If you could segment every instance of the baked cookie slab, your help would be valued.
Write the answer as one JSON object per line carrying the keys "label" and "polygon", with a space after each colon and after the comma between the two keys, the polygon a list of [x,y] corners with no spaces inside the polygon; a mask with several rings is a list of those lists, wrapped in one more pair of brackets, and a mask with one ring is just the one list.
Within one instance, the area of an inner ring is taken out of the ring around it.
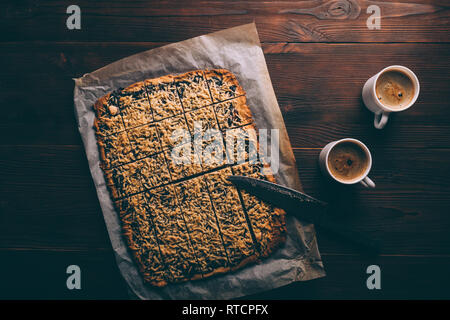
{"label": "baked cookie slab", "polygon": [[[284,212],[267,204],[242,190],[238,190],[227,179],[228,175],[239,174],[275,181],[270,168],[258,162],[258,137],[255,125],[242,88],[233,74],[225,69],[196,70],[180,75],[148,79],[114,91],[100,98],[94,105],[96,117],[94,121],[101,161],[100,165],[104,172],[106,182],[121,220],[124,237],[144,279],[148,284],[161,287],[168,284],[200,279],[237,270],[270,254],[285,240]],[[202,137],[201,143],[197,146],[192,138]]]}

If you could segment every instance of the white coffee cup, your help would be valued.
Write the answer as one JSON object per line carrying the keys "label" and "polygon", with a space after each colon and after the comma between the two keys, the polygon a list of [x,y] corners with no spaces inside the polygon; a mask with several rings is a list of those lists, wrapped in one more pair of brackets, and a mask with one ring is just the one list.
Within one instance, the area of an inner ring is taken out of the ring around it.
{"label": "white coffee cup", "polygon": [[[382,129],[386,124],[388,120],[390,112],[398,112],[403,111],[411,107],[416,101],[418,97],[420,89],[420,85],[418,79],[414,73],[409,69],[403,66],[397,65],[394,65],[387,67],[382,70],[365,82],[362,92],[362,96],[365,106],[371,111],[375,114],[374,123],[375,128]],[[394,109],[381,103],[377,97],[376,92],[376,87],[377,81],[381,74],[391,70],[396,70],[401,72],[405,74],[412,80],[414,88],[414,95],[410,103],[399,109],[398,108]]]}
{"label": "white coffee cup", "polygon": [[[375,184],[368,176],[371,169],[372,163],[372,157],[370,152],[366,145],[360,141],[356,139],[349,138],[345,138],[340,140],[334,141],[327,144],[321,151],[319,157],[319,164],[321,169],[324,174],[332,178],[338,182],[349,185],[352,184],[361,183],[364,187],[369,188],[375,188]],[[357,177],[351,180],[344,180],[337,177],[332,173],[329,167],[328,160],[329,155],[332,149],[339,144],[345,142],[350,142],[355,144],[359,146],[364,152],[367,158],[368,163],[367,167],[363,173]]]}

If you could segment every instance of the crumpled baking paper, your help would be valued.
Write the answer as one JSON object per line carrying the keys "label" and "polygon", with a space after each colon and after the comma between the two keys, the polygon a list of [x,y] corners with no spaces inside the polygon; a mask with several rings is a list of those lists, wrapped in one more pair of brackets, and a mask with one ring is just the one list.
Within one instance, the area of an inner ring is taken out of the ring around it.
{"label": "crumpled baking paper", "polygon": [[247,100],[258,129],[279,129],[280,155],[280,170],[275,176],[278,183],[299,190],[301,186],[293,154],[282,116],[276,99],[259,40],[255,24],[251,23],[183,41],[147,51],[122,59],[75,80],[74,98],[75,113],[104,218],[120,272],[128,284],[130,296],[134,298],[147,299],[229,299],[257,293],[286,285],[293,282],[314,279],[325,275],[316,240],[315,232],[312,225],[299,222],[296,218],[288,215],[287,220],[288,237],[286,243],[269,257],[258,264],[251,265],[238,271],[201,280],[169,285],[163,288],[156,288],[145,284],[121,234],[121,224],[106,186],[103,173],[99,166],[99,154],[93,126],[94,116],[93,105],[98,98],[114,90],[148,78],[154,78],[170,74],[178,74],[197,69],[225,68],[235,74],[246,92]]}

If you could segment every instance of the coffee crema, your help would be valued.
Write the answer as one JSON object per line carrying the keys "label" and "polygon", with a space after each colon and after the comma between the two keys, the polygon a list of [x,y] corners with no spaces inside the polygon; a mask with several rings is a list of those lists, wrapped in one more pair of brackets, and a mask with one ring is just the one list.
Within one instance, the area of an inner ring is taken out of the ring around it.
{"label": "coffee crema", "polygon": [[390,108],[395,109],[402,109],[406,107],[413,100],[415,91],[413,82],[411,78],[406,74],[398,70],[390,70],[381,74],[378,78],[376,84],[376,95],[379,101],[384,105]]}
{"label": "coffee crema", "polygon": [[328,166],[331,173],[334,177],[342,181],[351,181],[363,176],[369,164],[368,156],[361,146],[353,142],[345,141],[340,143],[339,143],[332,148],[328,156]]}

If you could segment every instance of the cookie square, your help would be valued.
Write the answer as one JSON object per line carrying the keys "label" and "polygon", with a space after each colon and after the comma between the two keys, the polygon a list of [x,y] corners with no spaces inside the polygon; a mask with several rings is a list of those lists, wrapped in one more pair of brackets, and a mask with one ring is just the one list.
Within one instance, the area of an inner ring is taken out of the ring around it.
{"label": "cookie square", "polygon": [[227,130],[225,134],[225,144],[227,155],[227,163],[232,165],[237,164],[241,164],[245,162],[255,163],[258,162],[260,156],[259,152],[258,137],[256,129],[253,125],[248,125],[243,127],[232,129]]}
{"label": "cookie square", "polygon": [[140,193],[120,200],[116,202],[116,206],[119,210],[122,222],[122,228],[124,236],[133,255],[138,264],[140,271],[147,276],[149,282],[156,286],[166,284],[168,276],[163,263],[153,223],[149,213],[149,207],[147,203],[147,198],[145,193]]}
{"label": "cookie square", "polygon": [[212,129],[218,130],[219,129],[214,112],[213,108],[212,106],[209,106],[193,111],[186,113],[186,118],[191,134],[194,134],[195,130],[200,130],[204,135],[206,131]]}
{"label": "cookie square", "polygon": [[219,126],[222,131],[239,127],[249,124],[253,122],[251,113],[249,108],[246,104],[246,100],[245,95],[237,98],[220,103],[214,106],[214,110],[218,120]]}
{"label": "cookie square", "polygon": [[117,167],[110,170],[105,170],[106,182],[111,191],[114,199],[122,198],[133,194],[138,193],[144,190],[142,183],[142,180],[140,172],[142,167],[137,162],[133,162],[128,164]]}
{"label": "cookie square", "polygon": [[256,254],[254,243],[246,219],[242,204],[239,197],[237,190],[227,179],[228,176],[233,175],[229,167],[221,170],[210,173],[204,176],[207,183],[211,199],[219,224],[224,244],[227,250],[227,254],[231,265],[236,265],[245,259],[252,257]]}
{"label": "cookie square", "polygon": [[153,188],[157,186],[169,183],[171,180],[169,170],[168,170],[164,154],[160,153],[143,159],[137,162],[141,169],[140,172],[143,187],[147,189]]}
{"label": "cookie square", "polygon": [[155,125],[146,125],[138,127],[129,130],[127,133],[136,158],[136,159],[143,158],[150,156],[156,153],[161,152],[161,146],[159,140],[158,132]]}
{"label": "cookie square", "polygon": [[211,169],[222,166],[226,163],[226,156],[222,133],[220,132],[214,113],[213,106],[208,106],[191,112],[186,113],[187,122],[193,139],[194,152],[197,153],[201,160],[202,166],[206,169]]}
{"label": "cookie square", "polygon": [[101,98],[95,103],[94,108],[96,115],[94,122],[94,127],[98,136],[107,136],[125,130],[124,124],[120,115],[119,107],[113,92]]}
{"label": "cookie square", "polygon": [[177,89],[172,76],[168,76],[157,79],[145,80],[145,86],[150,102],[153,113],[154,120],[159,121],[183,113],[181,102],[178,96]]}
{"label": "cookie square", "polygon": [[212,100],[209,92],[207,84],[202,71],[198,70],[199,71],[193,71],[183,75],[175,78],[175,80],[180,98],[185,112],[197,109],[202,107],[208,105],[212,104]]}
{"label": "cookie square", "polygon": [[189,132],[184,115],[179,115],[174,117],[162,120],[156,124],[157,126],[160,139],[162,147],[165,149],[179,144],[183,138],[176,135],[176,130],[184,130],[183,132],[189,136]]}
{"label": "cookie square", "polygon": [[145,89],[144,82],[138,82],[124,89],[120,93],[119,100],[120,110],[123,120],[124,124],[126,128],[131,128],[143,125],[149,123],[153,121],[153,116],[152,111],[148,97]]}
{"label": "cookie square", "polygon": [[131,162],[135,160],[135,156],[133,152],[126,132],[121,132],[107,136],[102,136],[98,137],[98,143],[100,155],[101,163],[102,166],[107,169],[125,164]]}
{"label": "cookie square", "polygon": [[202,172],[202,168],[200,159],[198,155],[193,152],[191,144],[184,144],[186,145],[177,146],[170,150],[166,150],[165,153],[170,174],[173,181],[186,178]]}
{"label": "cookie square", "polygon": [[189,238],[182,212],[176,200],[176,196],[172,186],[167,186],[154,189],[148,192],[148,197],[149,211],[152,217],[155,227],[156,234],[158,238],[162,255],[168,269],[170,280],[175,281],[182,279],[186,280],[196,275],[201,278],[201,269],[197,262],[196,257]]}
{"label": "cookie square", "polygon": [[214,102],[220,102],[240,96],[245,94],[245,92],[238,82],[234,74],[227,70],[223,69],[216,69],[212,70],[206,70],[204,73]]}

